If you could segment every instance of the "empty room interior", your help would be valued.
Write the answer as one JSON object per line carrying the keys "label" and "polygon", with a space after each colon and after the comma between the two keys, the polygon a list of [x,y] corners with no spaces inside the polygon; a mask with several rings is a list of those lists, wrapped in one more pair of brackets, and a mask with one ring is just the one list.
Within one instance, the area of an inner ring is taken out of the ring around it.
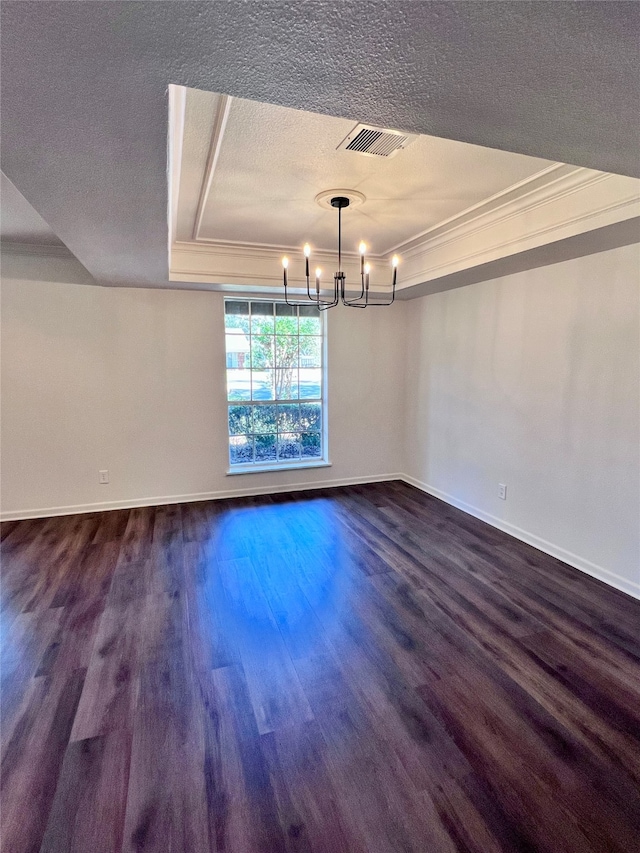
{"label": "empty room interior", "polygon": [[639,853],[640,839],[640,3],[278,0],[259,2],[27,2],[4,0],[1,12],[1,668],[0,848],[12,853]]}

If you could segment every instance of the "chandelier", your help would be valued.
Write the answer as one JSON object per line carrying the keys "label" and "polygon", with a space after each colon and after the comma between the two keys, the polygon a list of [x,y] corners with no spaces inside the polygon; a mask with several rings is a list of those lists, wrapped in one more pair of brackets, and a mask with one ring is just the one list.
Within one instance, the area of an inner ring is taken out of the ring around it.
{"label": "chandelier", "polygon": [[[370,265],[366,260],[366,244],[362,241],[359,246],[360,266],[360,293],[349,300],[346,296],[346,275],[342,269],[342,243],[341,224],[342,210],[349,206],[350,198],[338,195],[330,198],[330,206],[338,210],[338,271],[334,273],[333,295],[328,298],[321,297],[321,282],[322,270],[318,267],[315,271],[315,291],[312,293],[310,277],[310,264],[311,246],[307,243],[304,247],[306,286],[308,302],[290,302],[288,296],[288,272],[289,260],[286,256],[282,260],[285,303],[292,306],[315,304],[319,310],[325,310],[337,306],[340,302],[347,307],[364,308],[371,306],[388,306],[394,303],[399,256],[394,255],[391,261],[392,270],[391,297],[385,301],[370,301],[370,295],[374,298],[378,295],[370,290]],[[388,291],[380,293],[388,297]]]}

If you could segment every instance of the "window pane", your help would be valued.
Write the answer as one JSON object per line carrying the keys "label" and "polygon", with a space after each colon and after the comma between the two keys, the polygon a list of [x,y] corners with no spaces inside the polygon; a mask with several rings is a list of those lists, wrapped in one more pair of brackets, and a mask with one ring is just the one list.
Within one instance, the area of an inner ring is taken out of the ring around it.
{"label": "window pane", "polygon": [[320,337],[305,336],[300,338],[300,359],[299,363],[301,368],[306,368],[321,367],[322,342]]}
{"label": "window pane", "polygon": [[275,313],[277,317],[293,316],[297,316],[298,310],[297,306],[293,305],[287,305],[286,303],[277,302],[275,305]]}
{"label": "window pane", "polygon": [[279,368],[290,368],[298,366],[298,338],[293,336],[278,335],[275,340],[276,356],[276,362],[275,366]]}
{"label": "window pane", "polygon": [[316,458],[321,457],[321,437],[320,433],[303,433],[301,436],[301,452],[302,458]]}
{"label": "window pane", "polygon": [[262,463],[270,461],[275,461],[277,457],[277,439],[275,434],[268,434],[264,435],[255,435],[255,462]]}
{"label": "window pane", "polygon": [[276,410],[276,405],[265,405],[261,406],[253,406],[253,431],[256,433],[275,433],[277,429]]}
{"label": "window pane", "polygon": [[251,400],[251,372],[247,370],[233,369],[227,369],[227,387],[228,399],[232,401]]}
{"label": "window pane", "polygon": [[225,329],[227,334],[239,334],[248,335],[250,326],[248,315],[245,317],[233,315],[225,315]]}
{"label": "window pane", "polygon": [[278,436],[277,449],[278,460],[290,460],[300,458],[301,443],[300,442],[300,435],[295,433],[286,433]]}
{"label": "window pane", "polygon": [[321,431],[321,403],[304,403],[300,405],[300,424],[299,429],[307,431]]}
{"label": "window pane", "polygon": [[270,400],[274,399],[274,371],[270,369],[260,371],[258,370],[251,370],[252,384],[252,392],[254,400]]}
{"label": "window pane", "polygon": [[249,312],[249,306],[247,301],[241,301],[225,300],[225,314],[232,315],[243,315],[248,316]]}
{"label": "window pane", "polygon": [[253,334],[273,334],[275,329],[274,322],[274,304],[271,302],[251,302],[251,330]]}
{"label": "window pane", "polygon": [[299,307],[298,311],[301,318],[304,317],[320,318],[321,314],[320,310],[316,307],[312,305],[304,305]]}
{"label": "window pane", "polygon": [[249,307],[247,302],[233,301],[225,301],[225,328],[228,334],[248,334],[249,330]]}
{"label": "window pane", "polygon": [[297,368],[291,368],[287,369],[274,371],[275,375],[275,390],[277,399],[298,399],[298,372]]}
{"label": "window pane", "polygon": [[236,368],[241,369],[249,368],[250,356],[250,345],[248,336],[244,334],[241,330],[232,329],[227,331],[225,336],[226,356],[226,367],[232,369]]}
{"label": "window pane", "polygon": [[298,323],[297,308],[293,306],[289,306],[281,303],[276,303],[276,320],[275,322],[276,334],[297,335],[298,331]]}
{"label": "window pane", "polygon": [[321,368],[307,368],[299,370],[300,399],[316,399],[321,397]]}
{"label": "window pane", "polygon": [[251,340],[252,340],[251,355],[251,368],[261,370],[274,367],[274,338],[270,335],[259,335],[253,334]]}
{"label": "window pane", "polygon": [[248,464],[253,462],[253,437],[249,435],[235,436],[230,437],[230,462],[232,465],[237,464]]}
{"label": "window pane", "polygon": [[228,414],[229,416],[229,435],[240,435],[248,433],[252,431],[251,416],[252,410],[252,406],[230,406]]}
{"label": "window pane", "polygon": [[300,315],[299,330],[301,335],[321,335],[321,320],[318,310],[312,308],[311,311],[315,311],[315,314],[307,314],[303,315],[303,311],[307,311],[307,308],[300,308]]}
{"label": "window pane", "polygon": [[300,429],[300,408],[298,404],[282,404],[278,406],[278,433],[293,432]]}

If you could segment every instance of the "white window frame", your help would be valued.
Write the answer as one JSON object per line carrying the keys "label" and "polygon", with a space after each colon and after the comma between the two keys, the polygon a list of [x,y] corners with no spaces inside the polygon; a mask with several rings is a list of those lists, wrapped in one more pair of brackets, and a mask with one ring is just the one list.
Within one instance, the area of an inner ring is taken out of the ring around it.
{"label": "white window frame", "polygon": [[[224,376],[227,434],[228,462],[227,475],[236,475],[326,467],[330,467],[328,431],[327,356],[327,311],[319,311],[321,330],[321,397],[312,399],[270,400],[228,400],[226,337],[226,302],[257,302],[279,304],[286,304],[283,299],[245,295],[241,296],[225,297],[223,309],[223,333],[225,337]],[[322,453],[321,457],[288,461],[271,460],[264,463],[231,464],[230,457],[229,408],[235,406],[274,405],[292,403],[308,403],[321,403],[321,447]],[[248,337],[251,345],[251,329]]]}

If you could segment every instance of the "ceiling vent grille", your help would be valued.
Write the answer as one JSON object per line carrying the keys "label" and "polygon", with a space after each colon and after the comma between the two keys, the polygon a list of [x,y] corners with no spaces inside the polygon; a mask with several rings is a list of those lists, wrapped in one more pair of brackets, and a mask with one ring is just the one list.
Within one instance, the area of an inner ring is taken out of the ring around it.
{"label": "ceiling vent grille", "polygon": [[337,150],[347,150],[368,156],[389,158],[395,156],[398,152],[406,147],[415,140],[416,136],[398,131],[380,128],[358,123],[337,148]]}

